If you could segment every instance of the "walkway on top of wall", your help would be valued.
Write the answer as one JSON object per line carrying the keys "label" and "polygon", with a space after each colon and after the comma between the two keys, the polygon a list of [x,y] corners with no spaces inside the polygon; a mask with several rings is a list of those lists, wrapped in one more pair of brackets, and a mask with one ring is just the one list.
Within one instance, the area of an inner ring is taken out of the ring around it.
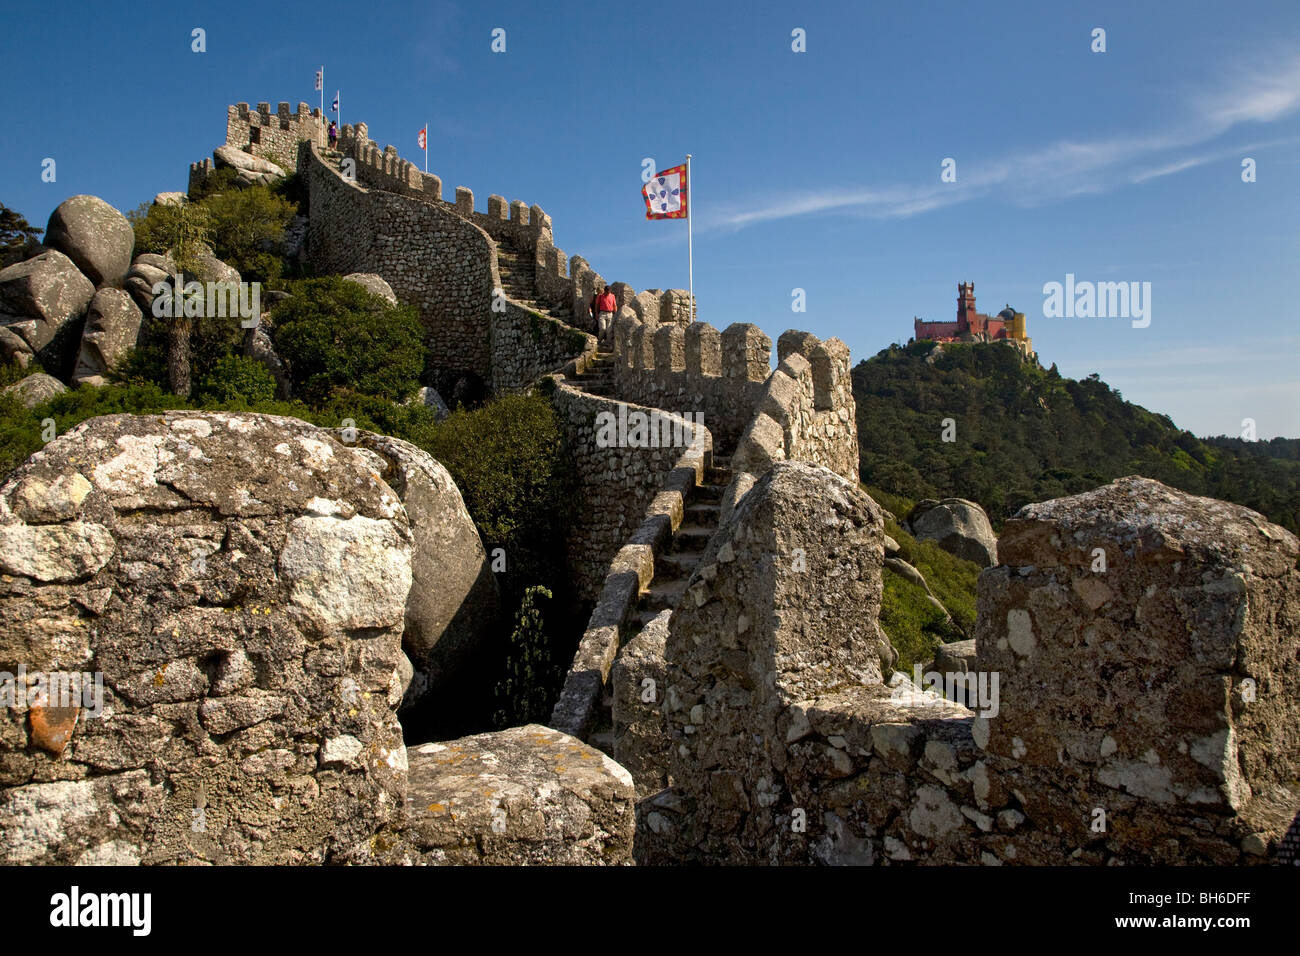
{"label": "walkway on top of wall", "polygon": [[[687,488],[672,480],[661,490],[641,526],[629,536],[612,561],[606,580],[619,578],[624,570],[618,557],[627,545],[649,544],[650,561],[638,571],[635,591],[598,605],[583,636],[551,721],[556,728],[592,741],[612,754],[611,702],[607,685],[610,669],[620,650],[658,614],[675,609],[698,558],[719,526],[721,495],[732,477],[725,461],[714,460],[710,450]],[[513,306],[543,315],[575,331],[571,307],[551,305],[539,299],[534,261],[511,246],[508,238],[499,241],[489,238],[503,295]],[[588,335],[588,347],[548,374],[559,375],[567,387],[593,398],[619,402],[619,380],[614,374],[612,351],[599,351]],[[415,202],[434,204],[430,200],[359,183],[342,173],[343,152],[312,146],[310,151],[335,172],[362,189],[388,193]],[[668,527],[661,522],[664,496],[672,485],[681,498],[677,505],[669,507]],[[614,647],[607,647],[609,626],[602,621],[610,615],[616,620]],[[602,658],[595,669],[600,677],[593,687],[592,657]],[[456,206],[437,199],[438,205],[457,213]],[[607,584],[606,591],[623,591]]]}

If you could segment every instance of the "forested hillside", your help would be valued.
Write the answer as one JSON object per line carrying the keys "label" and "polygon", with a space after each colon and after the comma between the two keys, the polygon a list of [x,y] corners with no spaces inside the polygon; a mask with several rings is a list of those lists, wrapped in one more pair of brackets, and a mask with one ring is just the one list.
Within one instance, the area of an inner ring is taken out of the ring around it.
{"label": "forested hillside", "polygon": [[1025,503],[1082,492],[1128,474],[1142,474],[1189,492],[1234,501],[1253,508],[1293,532],[1300,531],[1300,466],[1295,439],[1251,443],[1232,438],[1198,439],[1166,417],[1126,401],[1095,374],[1079,381],[1061,377],[1054,366],[1046,370],[1002,344],[936,345],[925,341],[884,350],[852,370],[863,482],[909,498],[956,496],[979,501],[997,527]]}

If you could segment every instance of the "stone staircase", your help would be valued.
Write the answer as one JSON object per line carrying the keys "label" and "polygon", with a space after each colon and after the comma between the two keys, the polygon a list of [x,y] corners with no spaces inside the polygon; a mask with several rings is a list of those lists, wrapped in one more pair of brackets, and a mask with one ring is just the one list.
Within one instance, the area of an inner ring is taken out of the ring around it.
{"label": "stone staircase", "polygon": [[[641,591],[637,607],[625,625],[620,646],[630,641],[652,620],[666,610],[673,610],[682,598],[688,581],[720,523],[721,499],[733,475],[726,460],[716,458],[706,471],[702,483],[694,487],[686,504],[683,519],[669,542],[656,557],[654,575],[647,588]],[[612,695],[607,687],[598,721],[589,739],[590,744],[613,756]]]}
{"label": "stone staircase", "polygon": [[539,302],[536,298],[535,264],[530,257],[525,257],[502,241],[497,247],[498,271],[503,290],[509,299],[527,308],[569,325],[574,325],[572,308],[568,305],[552,306]]}
{"label": "stone staircase", "polygon": [[615,391],[613,356],[612,351],[598,351],[586,369],[575,380],[575,384],[585,393],[608,398],[616,398]]}

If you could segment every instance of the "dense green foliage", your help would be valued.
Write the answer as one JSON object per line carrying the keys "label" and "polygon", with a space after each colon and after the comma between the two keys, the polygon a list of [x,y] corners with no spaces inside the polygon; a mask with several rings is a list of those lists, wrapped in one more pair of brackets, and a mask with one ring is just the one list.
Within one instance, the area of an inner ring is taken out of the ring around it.
{"label": "dense green foliage", "polygon": [[233,167],[225,167],[214,170],[201,180],[189,194],[191,202],[198,203],[212,195],[218,194],[225,191],[240,188],[237,182],[239,171]]}
{"label": "dense green foliage", "polygon": [[208,214],[214,240],[213,250],[216,257],[239,271],[243,280],[273,283],[281,278],[283,261],[276,251],[283,239],[285,229],[296,213],[297,207],[265,186],[256,185],[241,189],[229,189],[209,196],[200,205]]}
{"label": "dense green foliage", "polygon": [[185,272],[196,272],[194,257],[200,248],[208,246],[216,257],[237,270],[243,280],[278,285],[285,270],[284,261],[277,252],[286,227],[298,211],[297,205],[284,196],[286,189],[257,185],[241,187],[234,185],[234,170],[220,169],[211,174],[188,203],[173,205],[144,203],[127,215],[135,230],[135,254],[179,252],[178,266]]}
{"label": "dense green foliage", "polygon": [[962,638],[949,636],[944,615],[927,600],[924,590],[917,585],[898,576],[886,569],[883,573],[883,591],[880,613],[880,626],[899,656],[893,668],[911,677],[914,665],[919,664],[923,667],[934,659],[936,649],[941,643]]}
{"label": "dense green foliage", "polygon": [[1213,436],[1203,439],[1207,444],[1230,450],[1243,457],[1256,458],[1272,458],[1293,461],[1300,461],[1300,439],[1276,437],[1269,440],[1248,441],[1236,436]]}
{"label": "dense green foliage", "polygon": [[400,401],[416,391],[423,363],[422,329],[414,306],[393,306],[356,283],[330,277],[300,281],[291,285],[291,297],[277,304],[271,313],[276,345],[282,358],[286,360],[295,392],[310,402],[322,400],[333,388],[344,388]]}
{"label": "dense green foliage", "polygon": [[517,599],[529,585],[544,584],[557,592],[564,589],[565,569],[556,563],[575,503],[576,474],[565,450],[559,419],[548,401],[538,396],[504,396],[475,411],[456,411],[429,433],[423,446],[452,473],[490,553],[500,547],[507,563],[502,581]]}
{"label": "dense green foliage", "polygon": [[197,271],[196,257],[212,244],[212,228],[210,212],[202,204],[190,203],[179,205],[152,204],[144,203],[127,214],[128,220],[132,223],[135,235],[134,256],[149,253],[162,255],[170,252],[178,268],[183,272],[193,273]]}
{"label": "dense green foliage", "polygon": [[254,359],[233,355],[222,358],[215,362],[211,371],[200,383],[200,396],[202,400],[230,407],[248,406],[272,400],[275,396],[276,384],[271,374],[262,363]]}
{"label": "dense green foliage", "polygon": [[[1239,452],[1229,440],[1206,442],[1175,426],[1171,419],[1125,401],[1094,374],[1079,382],[1060,376],[1055,367],[1045,370],[1004,345],[946,345],[927,362],[933,343],[925,341],[884,350],[856,367],[851,375],[857,408],[861,479],[888,492],[912,498],[957,496],[979,501],[996,526],[1026,503],[1078,493],[1130,474],[1141,474],[1189,492],[1242,503],[1292,531],[1300,530],[1300,462]],[[942,442],[943,419],[955,420],[955,442]]]}

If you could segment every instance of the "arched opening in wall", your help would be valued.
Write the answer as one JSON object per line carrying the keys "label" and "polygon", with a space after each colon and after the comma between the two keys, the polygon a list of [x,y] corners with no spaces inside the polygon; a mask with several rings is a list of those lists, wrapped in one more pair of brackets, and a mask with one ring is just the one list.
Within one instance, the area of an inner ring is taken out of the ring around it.
{"label": "arched opening in wall", "polygon": [[834,363],[823,347],[813,349],[810,359],[812,370],[814,393],[814,407],[819,411],[831,410],[834,406]]}

